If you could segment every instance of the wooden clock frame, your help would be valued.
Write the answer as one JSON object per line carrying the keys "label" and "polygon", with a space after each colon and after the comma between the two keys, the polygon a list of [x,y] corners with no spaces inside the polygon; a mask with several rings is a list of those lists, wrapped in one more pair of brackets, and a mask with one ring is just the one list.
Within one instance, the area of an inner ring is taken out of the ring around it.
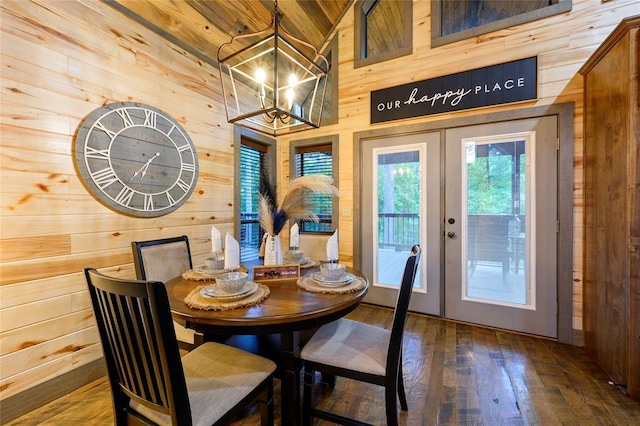
{"label": "wooden clock frame", "polygon": [[185,203],[194,191],[198,176],[198,160],[194,144],[182,126],[166,113],[153,106],[131,102],[119,102],[105,105],[91,112],[81,123],[75,141],[75,163],[80,177],[87,188],[99,201],[115,211],[136,217],[157,217],[173,212]]}

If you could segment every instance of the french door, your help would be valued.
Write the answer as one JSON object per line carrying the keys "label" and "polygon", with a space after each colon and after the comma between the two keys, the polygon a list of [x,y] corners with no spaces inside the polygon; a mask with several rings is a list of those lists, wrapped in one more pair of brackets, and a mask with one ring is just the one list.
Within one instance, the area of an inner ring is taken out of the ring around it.
{"label": "french door", "polygon": [[445,314],[447,318],[551,337],[557,336],[557,120],[555,116],[449,129],[445,133],[446,182],[445,209],[444,268],[446,279]]}
{"label": "french door", "polygon": [[[420,273],[414,288],[411,310],[462,321],[552,337],[557,335],[556,229],[557,219],[557,122],[554,116],[448,129],[428,133],[364,141],[362,151],[362,245],[362,269],[371,279],[371,289],[365,301],[393,307],[400,274],[408,253],[409,241],[421,243],[423,250]],[[419,232],[408,240],[407,232]]]}
{"label": "french door", "polygon": [[410,309],[414,311],[440,316],[441,295],[440,270],[441,242],[441,197],[440,186],[428,183],[440,181],[441,159],[440,132],[428,133],[367,141],[362,152],[363,164],[361,191],[363,199],[362,220],[362,242],[363,252],[361,268],[370,279],[371,288],[365,298],[366,302],[386,306],[394,306],[397,292],[411,247],[420,243],[422,250],[421,260],[416,278]]}

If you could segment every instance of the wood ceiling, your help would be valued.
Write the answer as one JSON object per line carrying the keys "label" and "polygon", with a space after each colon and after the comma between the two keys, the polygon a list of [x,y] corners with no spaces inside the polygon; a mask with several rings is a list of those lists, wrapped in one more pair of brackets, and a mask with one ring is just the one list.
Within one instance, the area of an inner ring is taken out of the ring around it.
{"label": "wood ceiling", "polygon": [[[216,55],[218,47],[236,35],[256,32],[266,28],[271,24],[275,3],[271,0],[103,0],[108,4],[202,60],[216,66]],[[282,15],[281,25],[286,32],[311,44],[319,49],[324,48],[332,31],[354,0],[278,0],[278,8]]]}

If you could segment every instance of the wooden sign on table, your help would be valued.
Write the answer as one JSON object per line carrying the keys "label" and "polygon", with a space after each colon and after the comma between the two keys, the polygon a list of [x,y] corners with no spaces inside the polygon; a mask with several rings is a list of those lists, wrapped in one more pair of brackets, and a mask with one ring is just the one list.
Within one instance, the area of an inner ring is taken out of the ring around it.
{"label": "wooden sign on table", "polygon": [[253,281],[256,282],[272,281],[293,280],[297,280],[300,276],[300,264],[287,264],[285,265],[258,265],[253,267]]}

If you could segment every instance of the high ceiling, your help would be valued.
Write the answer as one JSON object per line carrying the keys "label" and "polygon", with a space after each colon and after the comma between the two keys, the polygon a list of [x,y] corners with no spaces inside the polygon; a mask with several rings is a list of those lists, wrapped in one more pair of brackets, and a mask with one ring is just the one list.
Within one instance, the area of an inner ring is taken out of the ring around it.
{"label": "high ceiling", "polygon": [[[108,4],[206,62],[216,66],[216,54],[219,46],[230,40],[232,36],[260,31],[268,27],[272,20],[275,3],[271,0],[103,0]],[[324,47],[332,30],[355,0],[278,0],[278,8],[282,15],[281,25],[286,32],[311,44],[320,49]]]}

